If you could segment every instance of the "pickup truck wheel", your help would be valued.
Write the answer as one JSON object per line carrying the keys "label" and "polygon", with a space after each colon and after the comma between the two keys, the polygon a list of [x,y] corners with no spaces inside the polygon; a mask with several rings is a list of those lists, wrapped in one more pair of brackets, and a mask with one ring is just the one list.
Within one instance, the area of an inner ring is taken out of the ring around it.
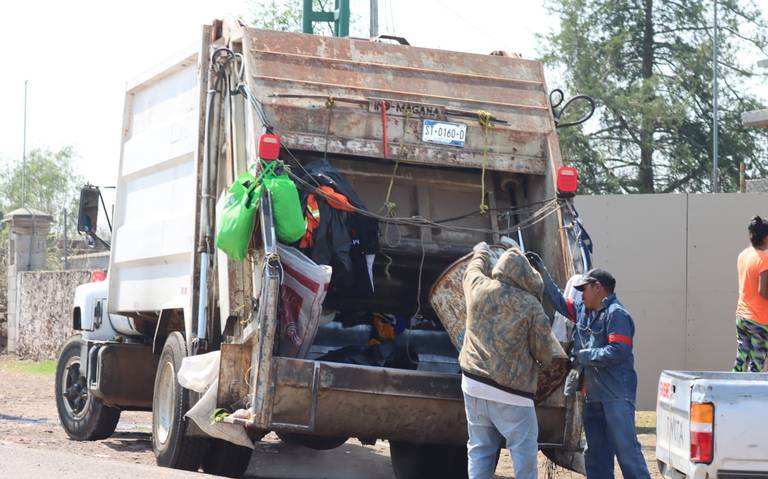
{"label": "pickup truck wheel", "polygon": [[186,342],[180,332],[172,332],[168,337],[163,348],[155,377],[153,397],[152,445],[158,466],[195,471],[198,469],[205,454],[208,443],[206,438],[186,436],[187,424],[183,415],[188,411],[190,403],[190,392],[178,383],[177,374],[183,358],[187,356]]}
{"label": "pickup truck wheel", "polygon": [[277,435],[284,443],[292,445],[298,445],[317,450],[329,450],[339,447],[345,443],[348,439],[347,437],[333,437],[315,436],[311,435],[285,432],[278,432]]}
{"label": "pickup truck wheel", "polygon": [[390,441],[390,453],[394,474],[397,479],[416,479],[430,477],[445,479],[468,479],[467,455],[466,446],[426,444],[417,444],[395,441]]}
{"label": "pickup truck wheel", "polygon": [[211,447],[203,460],[202,467],[203,471],[209,474],[230,477],[241,477],[247,470],[253,451],[252,449],[234,444],[220,439],[210,439]]}
{"label": "pickup truck wheel", "polygon": [[58,360],[56,372],[55,391],[56,405],[63,428],[69,437],[75,440],[85,441],[106,439],[115,431],[120,415],[121,409],[107,406],[88,392],[86,378],[81,376],[82,363],[80,359],[81,347],[82,342],[80,337],[73,337],[65,343]]}

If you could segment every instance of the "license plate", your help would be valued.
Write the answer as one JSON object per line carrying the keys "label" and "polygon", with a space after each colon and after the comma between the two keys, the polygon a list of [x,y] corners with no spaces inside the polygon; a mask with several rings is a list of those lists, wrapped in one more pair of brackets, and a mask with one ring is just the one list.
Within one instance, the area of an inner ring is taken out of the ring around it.
{"label": "license plate", "polygon": [[423,119],[422,141],[432,143],[454,146],[463,147],[465,144],[467,133],[467,126],[466,124]]}

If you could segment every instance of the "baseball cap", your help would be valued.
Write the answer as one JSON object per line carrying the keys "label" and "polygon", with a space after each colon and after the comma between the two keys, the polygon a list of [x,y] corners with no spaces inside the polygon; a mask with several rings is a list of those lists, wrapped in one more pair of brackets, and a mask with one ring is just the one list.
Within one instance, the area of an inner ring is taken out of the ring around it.
{"label": "baseball cap", "polygon": [[573,284],[574,288],[582,292],[584,286],[591,283],[599,283],[610,291],[614,290],[616,282],[614,277],[607,271],[599,268],[594,268],[582,275],[582,277]]}

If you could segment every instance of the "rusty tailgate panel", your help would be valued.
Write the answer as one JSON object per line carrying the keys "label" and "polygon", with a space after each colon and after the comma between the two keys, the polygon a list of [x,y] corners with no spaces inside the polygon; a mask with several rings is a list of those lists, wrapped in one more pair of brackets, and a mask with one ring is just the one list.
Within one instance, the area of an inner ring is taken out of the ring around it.
{"label": "rusty tailgate panel", "polygon": [[[244,47],[247,81],[251,90],[263,105],[270,122],[288,147],[293,149],[376,158],[396,159],[407,163],[478,168],[484,165],[491,170],[540,175],[546,174],[550,153],[548,142],[555,133],[541,63],[517,58],[463,53],[346,39],[246,28],[244,35]],[[425,117],[467,124],[467,139],[464,147],[438,145],[420,141]],[[478,111],[487,111],[497,120],[489,129],[480,125]],[[388,155],[384,154],[382,100],[388,105],[386,120]]]}

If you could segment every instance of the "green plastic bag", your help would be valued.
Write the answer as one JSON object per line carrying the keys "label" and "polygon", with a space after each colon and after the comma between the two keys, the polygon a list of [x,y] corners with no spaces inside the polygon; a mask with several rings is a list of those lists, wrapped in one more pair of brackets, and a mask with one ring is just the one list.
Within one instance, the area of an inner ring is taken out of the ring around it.
{"label": "green plastic bag", "polygon": [[261,188],[256,179],[250,172],[243,172],[229,189],[229,194],[222,210],[216,237],[216,246],[223,251],[233,260],[241,261],[245,258],[254,228],[254,222],[259,203]]}
{"label": "green plastic bag", "polygon": [[306,234],[306,223],[296,186],[287,174],[273,175],[266,173],[263,178],[263,184],[271,193],[276,233],[278,240],[286,244],[292,244],[298,241]]}

